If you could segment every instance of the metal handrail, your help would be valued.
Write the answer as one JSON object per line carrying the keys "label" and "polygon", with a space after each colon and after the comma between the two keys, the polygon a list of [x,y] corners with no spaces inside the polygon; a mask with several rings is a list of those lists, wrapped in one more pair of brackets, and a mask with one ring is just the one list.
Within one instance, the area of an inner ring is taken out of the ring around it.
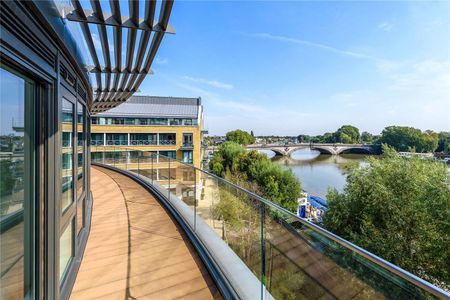
{"label": "metal handrail", "polygon": [[175,145],[176,143],[176,141],[174,140],[159,140],[158,143],[159,141],[158,145]]}
{"label": "metal handrail", "polygon": [[[450,294],[439,288],[427,281],[393,264],[362,248],[342,238],[323,228],[296,215],[290,211],[264,198],[221,177],[207,171],[181,161],[176,161],[178,162],[215,178],[220,181],[232,186],[237,189],[249,195],[259,201],[294,218],[315,232],[325,236],[351,251],[355,252],[377,265],[388,270],[416,286],[418,286],[439,298],[450,298]],[[174,159],[160,154],[159,155],[174,161]]]}
{"label": "metal handrail", "polygon": [[155,140],[130,140],[130,145],[137,145],[141,146],[152,145],[157,145],[157,141]]}

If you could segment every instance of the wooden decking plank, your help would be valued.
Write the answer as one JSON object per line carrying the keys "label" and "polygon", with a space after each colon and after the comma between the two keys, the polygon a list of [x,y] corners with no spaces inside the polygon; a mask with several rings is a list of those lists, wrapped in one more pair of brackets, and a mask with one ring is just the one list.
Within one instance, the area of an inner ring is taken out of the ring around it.
{"label": "wooden decking plank", "polygon": [[92,171],[93,212],[90,235],[72,293],[71,299],[171,299],[186,296],[192,298],[195,294],[197,299],[218,299],[222,298],[208,272],[192,246],[174,221],[153,195],[132,179],[110,170],[94,167]]}

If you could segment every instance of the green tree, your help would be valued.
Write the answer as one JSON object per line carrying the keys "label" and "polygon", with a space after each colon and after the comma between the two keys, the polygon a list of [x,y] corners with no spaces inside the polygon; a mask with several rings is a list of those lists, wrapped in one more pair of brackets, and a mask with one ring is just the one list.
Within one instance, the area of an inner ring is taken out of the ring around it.
{"label": "green tree", "polygon": [[429,152],[433,152],[437,148],[438,140],[438,134],[431,131],[422,132],[420,129],[417,129],[412,127],[396,126],[389,126],[383,130],[381,135],[380,142],[388,145],[392,147],[398,151],[406,151]]}
{"label": "green tree", "polygon": [[227,132],[226,136],[226,140],[229,141],[237,143],[243,145],[253,144],[255,141],[255,137],[248,133],[248,132],[237,129],[233,131]]}
{"label": "green tree", "polygon": [[450,132],[440,132],[438,136],[438,145],[436,151],[439,152],[449,153],[450,151]]}
{"label": "green tree", "polygon": [[320,139],[319,137],[320,141],[318,142],[327,143],[334,143],[336,142],[335,138],[335,134],[334,133],[326,132]]}
{"label": "green tree", "polygon": [[220,146],[210,162],[209,168],[215,174],[236,183],[248,183],[253,184],[252,191],[294,212],[296,211],[298,206],[297,199],[300,195],[301,189],[300,183],[290,169],[284,169],[280,166],[275,164],[264,154],[253,151],[246,151],[243,147],[236,143],[232,142],[227,142]]}
{"label": "green tree", "polygon": [[370,133],[366,131],[364,131],[363,133],[362,131],[360,138],[361,142],[368,144],[370,144],[374,142],[374,136]]}
{"label": "green tree", "polygon": [[359,143],[360,137],[359,129],[351,125],[343,125],[335,132],[334,137],[334,142],[342,143],[347,144],[355,143]]}
{"label": "green tree", "polygon": [[450,177],[447,167],[441,163],[420,159],[416,156],[409,159],[402,158],[391,148],[384,147],[384,159],[369,158],[369,165],[351,169],[348,174],[346,187],[342,193],[335,190],[330,190],[327,195],[329,208],[324,218],[324,225],[327,229],[369,251],[419,276],[427,278],[432,281],[439,280],[450,286],[450,252],[448,247],[450,243]]}
{"label": "green tree", "polygon": [[300,143],[307,143],[311,142],[312,137],[308,135],[300,134],[297,138]]}

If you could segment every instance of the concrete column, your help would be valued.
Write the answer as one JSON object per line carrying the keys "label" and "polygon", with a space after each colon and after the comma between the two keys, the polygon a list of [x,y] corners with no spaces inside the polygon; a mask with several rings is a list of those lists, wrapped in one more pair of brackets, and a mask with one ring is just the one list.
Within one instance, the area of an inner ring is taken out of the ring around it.
{"label": "concrete column", "polygon": [[130,146],[130,133],[127,133],[127,145]]}
{"label": "concrete column", "polygon": [[[157,145],[159,145],[159,133],[157,133]],[[159,155],[159,150],[158,153]]]}
{"label": "concrete column", "polygon": [[106,133],[104,133],[103,140],[103,145],[106,146]]}

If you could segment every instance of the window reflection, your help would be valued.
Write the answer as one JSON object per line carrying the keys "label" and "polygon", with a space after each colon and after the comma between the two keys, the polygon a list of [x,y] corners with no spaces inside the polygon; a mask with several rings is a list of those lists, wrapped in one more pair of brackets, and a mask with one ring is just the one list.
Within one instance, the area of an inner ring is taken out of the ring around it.
{"label": "window reflection", "polygon": [[85,109],[83,105],[78,101],[77,110],[77,167],[77,200],[81,196],[85,188],[84,183],[84,170],[83,166],[84,162],[85,136],[85,130],[84,126],[85,122]]}
{"label": "window reflection", "polygon": [[[34,195],[32,181],[34,174],[32,174],[34,160],[32,155],[33,151],[33,137],[34,127],[31,106],[34,101],[32,98],[34,94],[34,83],[27,79],[20,77],[1,67],[0,74],[0,202],[0,299],[19,299],[27,297],[32,291],[31,279],[32,273],[30,272],[33,255],[32,247],[33,237],[33,232],[29,232],[30,225],[32,220],[25,217],[31,209]],[[25,119],[25,111],[31,112]]]}
{"label": "window reflection", "polygon": [[60,256],[59,265],[59,270],[60,282],[64,278],[65,272],[68,266],[73,255],[73,220],[66,228],[60,238],[60,253],[59,258]]}
{"label": "window reflection", "polygon": [[63,98],[62,103],[62,185],[61,208],[63,212],[73,201],[73,188],[74,184],[73,179],[73,147],[72,143],[73,127],[73,117],[74,105],[69,101]]}

